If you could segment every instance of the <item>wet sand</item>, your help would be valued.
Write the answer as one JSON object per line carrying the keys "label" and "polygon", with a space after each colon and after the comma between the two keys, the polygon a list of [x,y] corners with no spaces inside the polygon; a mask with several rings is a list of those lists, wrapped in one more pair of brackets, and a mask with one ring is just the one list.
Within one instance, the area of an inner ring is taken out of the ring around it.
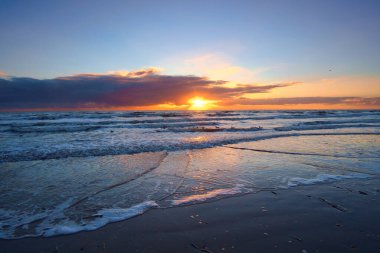
{"label": "wet sand", "polygon": [[380,178],[374,177],[370,179],[352,179],[333,183],[305,186],[275,191],[263,191],[258,193],[232,197],[201,204],[164,209],[154,209],[140,216],[120,222],[110,224],[95,231],[45,238],[29,238],[14,240],[0,240],[0,252],[148,252],[283,252],[377,252],[380,247]]}

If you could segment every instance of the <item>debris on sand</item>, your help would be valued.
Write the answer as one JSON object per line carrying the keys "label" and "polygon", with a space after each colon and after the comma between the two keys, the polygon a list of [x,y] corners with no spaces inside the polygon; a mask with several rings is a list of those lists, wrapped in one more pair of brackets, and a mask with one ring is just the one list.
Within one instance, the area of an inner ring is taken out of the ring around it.
{"label": "debris on sand", "polygon": [[191,246],[196,249],[200,251],[201,252],[211,253],[213,252],[209,250],[207,246],[203,245],[205,246],[200,247],[195,244],[196,243],[191,243]]}
{"label": "debris on sand", "polygon": [[330,206],[342,212],[347,212],[347,209],[343,207],[329,201],[325,199],[320,197],[319,200],[324,203],[325,203]]}
{"label": "debris on sand", "polygon": [[291,235],[289,236],[299,242],[302,242],[303,241],[300,237],[293,235]]}

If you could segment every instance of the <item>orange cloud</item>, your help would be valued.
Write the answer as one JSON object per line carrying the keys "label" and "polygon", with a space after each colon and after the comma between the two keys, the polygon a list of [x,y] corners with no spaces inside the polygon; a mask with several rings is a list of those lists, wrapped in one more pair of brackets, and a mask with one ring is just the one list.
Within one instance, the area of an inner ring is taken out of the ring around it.
{"label": "orange cloud", "polygon": [[[213,80],[206,77],[183,75],[163,75],[158,68],[147,68],[134,71],[114,71],[100,74],[92,73],[80,74],[49,79],[17,78],[0,78],[0,109],[4,110],[15,109],[47,108],[96,109],[167,109],[304,109],[380,109],[380,97],[376,78],[366,78],[373,81],[365,83],[358,87],[359,79],[351,83],[347,82],[344,90],[341,83],[336,80],[316,84],[319,88],[327,85],[335,86],[334,90],[318,93],[314,85],[297,82],[288,82],[269,84],[233,84],[224,80]],[[336,87],[341,87],[342,91],[336,91]],[[195,97],[203,98],[192,102]],[[357,92],[361,87],[365,87],[363,91]]]}
{"label": "orange cloud", "polygon": [[4,78],[8,77],[8,74],[5,72],[0,70],[0,78]]}
{"label": "orange cloud", "polygon": [[[286,87],[286,88],[275,90],[270,94],[270,98],[290,97],[305,97],[309,96],[316,97],[351,97],[349,96],[358,97],[380,97],[380,76],[343,76],[341,77],[329,78],[305,82],[301,85],[291,85]],[[256,94],[250,98],[269,98],[266,94]]]}

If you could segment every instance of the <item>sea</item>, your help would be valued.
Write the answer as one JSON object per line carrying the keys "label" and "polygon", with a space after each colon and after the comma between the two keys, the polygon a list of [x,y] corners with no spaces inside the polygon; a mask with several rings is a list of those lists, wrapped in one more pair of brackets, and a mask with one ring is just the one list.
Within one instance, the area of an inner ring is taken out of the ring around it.
{"label": "sea", "polygon": [[366,180],[380,176],[380,111],[346,110],[297,110],[293,111],[70,111],[48,112],[0,112],[0,238],[7,239],[42,236],[47,237],[97,229],[109,223],[124,220],[144,213],[152,209],[167,208],[194,204],[263,191],[274,192],[307,185],[326,184],[342,180],[355,183],[359,180]]}

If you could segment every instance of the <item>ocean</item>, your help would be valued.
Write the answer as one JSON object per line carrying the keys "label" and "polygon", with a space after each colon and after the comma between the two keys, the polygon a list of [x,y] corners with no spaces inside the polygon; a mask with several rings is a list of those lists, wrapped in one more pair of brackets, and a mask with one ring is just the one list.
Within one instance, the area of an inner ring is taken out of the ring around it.
{"label": "ocean", "polygon": [[126,219],[139,215],[153,208],[165,208],[193,204],[262,191],[274,191],[312,184],[323,184],[341,180],[363,180],[380,175],[380,111],[136,111],[77,111],[73,112],[22,112],[0,113],[0,238],[7,239],[40,236],[51,236],[97,229],[109,223]]}

